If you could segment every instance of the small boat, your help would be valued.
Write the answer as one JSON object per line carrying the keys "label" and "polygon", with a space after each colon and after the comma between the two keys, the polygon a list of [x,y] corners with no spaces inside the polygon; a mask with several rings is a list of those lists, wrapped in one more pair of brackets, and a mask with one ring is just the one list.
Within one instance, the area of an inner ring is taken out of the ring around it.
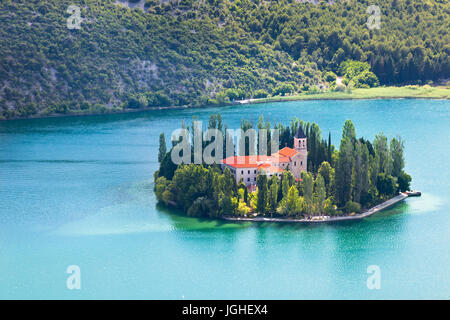
{"label": "small boat", "polygon": [[407,197],[416,197],[421,196],[421,192],[419,191],[413,190],[412,191],[408,191],[405,193],[409,196]]}

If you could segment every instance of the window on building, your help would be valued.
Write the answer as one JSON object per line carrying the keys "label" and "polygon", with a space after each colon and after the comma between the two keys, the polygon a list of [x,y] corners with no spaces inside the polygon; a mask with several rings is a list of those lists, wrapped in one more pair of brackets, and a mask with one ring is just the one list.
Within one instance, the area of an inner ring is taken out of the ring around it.
{"label": "window on building", "polygon": [[256,170],[254,170],[254,174],[256,174]]}
{"label": "window on building", "polygon": [[294,162],[294,166],[296,166],[296,162]]}
{"label": "window on building", "polygon": [[303,162],[301,160],[301,166],[303,166]]}
{"label": "window on building", "polygon": [[256,181],[256,177],[254,177],[254,181]]}
{"label": "window on building", "polygon": [[248,183],[250,180],[250,178],[247,178]]}
{"label": "window on building", "polygon": [[243,172],[245,171],[241,170],[241,174],[243,174]]}

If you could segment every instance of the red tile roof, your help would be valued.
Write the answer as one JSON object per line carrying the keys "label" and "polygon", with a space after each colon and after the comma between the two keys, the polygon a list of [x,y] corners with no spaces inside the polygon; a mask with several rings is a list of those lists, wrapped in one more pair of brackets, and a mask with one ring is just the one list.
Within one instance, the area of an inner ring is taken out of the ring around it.
{"label": "red tile roof", "polygon": [[287,147],[284,148],[278,151],[278,153],[283,156],[287,157],[291,157],[290,158],[294,156],[298,153],[297,151],[291,148]]}
{"label": "red tile roof", "polygon": [[[288,147],[286,147],[271,156],[255,156],[257,155],[249,156],[233,156],[222,160],[221,162],[234,168],[247,168],[272,167],[273,162],[284,163],[289,163],[292,157],[298,153],[297,151]],[[276,169],[270,169],[273,170],[278,169],[282,171],[281,169],[274,167]]]}
{"label": "red tile roof", "polygon": [[283,163],[288,163],[292,160],[290,158],[282,155],[276,154],[275,153],[272,157],[272,159],[274,162]]}
{"label": "red tile roof", "polygon": [[265,163],[269,163],[270,161],[270,157],[268,156],[233,156],[222,160],[222,164],[223,163],[232,167],[237,168],[256,168]]}
{"label": "red tile roof", "polygon": [[292,148],[286,147],[282,149],[278,151],[280,152],[274,154],[273,157],[278,157],[278,162],[283,163],[287,163],[291,161],[293,156],[295,156],[298,152]]}

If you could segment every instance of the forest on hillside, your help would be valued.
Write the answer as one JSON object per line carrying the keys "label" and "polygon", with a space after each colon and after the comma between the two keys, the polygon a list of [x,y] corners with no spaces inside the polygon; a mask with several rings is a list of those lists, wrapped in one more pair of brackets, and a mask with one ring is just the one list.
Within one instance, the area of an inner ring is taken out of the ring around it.
{"label": "forest on hillside", "polygon": [[[0,5],[0,118],[28,117],[38,115],[119,111],[132,108],[147,108],[176,105],[196,107],[246,98],[288,94],[296,92],[311,93],[336,86],[336,75],[343,76],[346,84],[364,87],[399,84],[431,84],[450,77],[449,53],[450,5],[447,0],[431,0],[337,1],[334,5],[321,0],[317,3],[289,0],[266,1],[258,0],[169,0],[165,1],[67,0],[53,1],[31,0],[4,0]],[[369,29],[367,7],[377,4],[380,8],[380,29]],[[66,11],[70,5],[79,5],[81,18],[80,29],[69,29],[66,24],[74,12]],[[345,72],[351,66],[359,72],[355,74]]]}

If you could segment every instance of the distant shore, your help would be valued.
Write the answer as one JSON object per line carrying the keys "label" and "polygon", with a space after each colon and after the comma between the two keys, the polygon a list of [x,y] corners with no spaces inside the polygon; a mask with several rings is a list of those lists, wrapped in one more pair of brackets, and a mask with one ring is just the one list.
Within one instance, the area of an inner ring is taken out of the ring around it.
{"label": "distant shore", "polygon": [[313,94],[303,94],[271,97],[258,99],[250,99],[234,102],[237,103],[243,104],[250,103],[263,103],[289,101],[314,100],[344,100],[375,99],[450,99],[450,88],[446,87],[416,86],[403,86],[399,87],[380,87],[365,89],[361,88],[351,90],[351,92],[345,92],[330,91]]}
{"label": "distant shore", "polygon": [[407,198],[409,194],[405,193],[400,193],[400,194],[384,202],[373,207],[362,213],[358,214],[343,216],[332,217],[330,216],[315,217],[311,219],[278,218],[260,217],[236,217],[228,216],[221,217],[221,219],[229,221],[242,222],[261,222],[302,223],[322,223],[335,222],[349,220],[359,220],[368,217],[389,207]]}
{"label": "distant shore", "polygon": [[442,99],[446,100],[450,99],[450,87],[440,86],[433,87],[425,85],[423,86],[378,87],[366,89],[360,88],[351,90],[351,92],[345,92],[329,91],[312,94],[308,94],[304,93],[300,94],[254,99],[247,99],[233,102],[222,105],[212,104],[214,105],[206,105],[198,107],[180,106],[157,107],[149,108],[123,109],[116,108],[99,112],[76,112],[64,114],[49,114],[41,115],[39,114],[27,117],[19,117],[8,119],[0,119],[0,121],[32,119],[43,118],[70,117],[83,116],[100,115],[121,114],[160,110],[171,110],[194,109],[230,106],[244,104],[253,104],[277,102],[292,101],[327,100],[360,100],[383,99]]}

